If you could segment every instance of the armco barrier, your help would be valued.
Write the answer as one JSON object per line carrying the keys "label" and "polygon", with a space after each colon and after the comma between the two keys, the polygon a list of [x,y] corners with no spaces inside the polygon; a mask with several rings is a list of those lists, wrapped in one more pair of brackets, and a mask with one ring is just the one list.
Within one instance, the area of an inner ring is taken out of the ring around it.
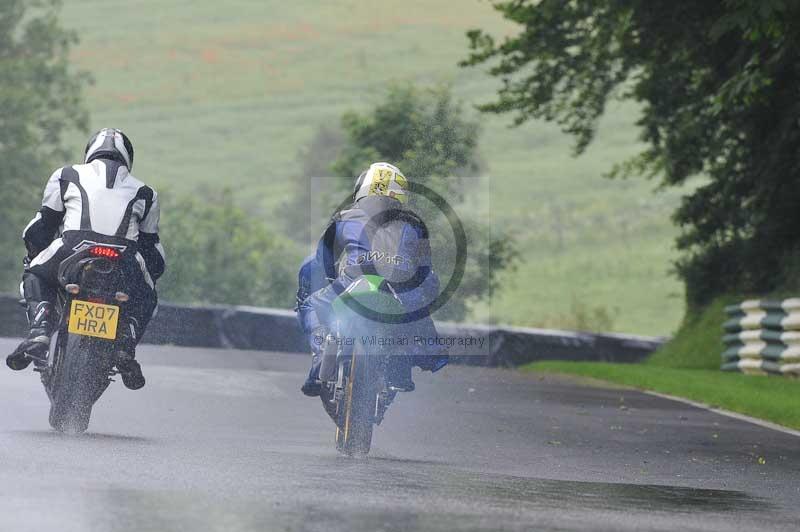
{"label": "armco barrier", "polygon": [[749,374],[763,374],[800,375],[800,297],[781,301],[749,300],[737,305],[728,306],[725,310],[729,318],[724,324],[725,334],[723,340],[726,346],[722,356],[722,370],[737,371]]}
{"label": "armco barrier", "polygon": [[[436,324],[440,336],[432,341],[447,348],[455,364],[510,367],[537,360],[569,360],[631,362],[640,361],[664,343],[663,338],[550,330],[497,326],[461,324],[444,322]],[[161,304],[143,339],[144,343],[213,348],[225,348],[307,353],[308,347],[292,311],[251,307],[209,306],[197,306]],[[0,295],[0,337],[19,337],[25,334],[27,326],[22,309],[17,305],[17,297]]]}

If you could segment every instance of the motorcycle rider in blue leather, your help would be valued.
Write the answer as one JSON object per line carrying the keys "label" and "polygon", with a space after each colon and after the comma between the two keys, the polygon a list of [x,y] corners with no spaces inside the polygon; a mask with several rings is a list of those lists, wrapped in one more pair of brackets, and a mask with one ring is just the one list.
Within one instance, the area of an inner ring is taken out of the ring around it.
{"label": "motorcycle rider in blue leather", "polygon": [[388,270],[399,272],[410,289],[395,290],[395,294],[409,314],[409,323],[397,328],[410,337],[406,356],[391,356],[387,377],[391,388],[400,391],[412,391],[415,387],[411,377],[412,365],[435,373],[449,362],[449,356],[412,340],[414,336],[433,338],[438,334],[427,308],[438,296],[439,280],[432,268],[427,229],[423,221],[406,207],[409,194],[407,178],[396,167],[386,163],[374,163],[357,178],[351,206],[335,214],[320,239],[315,253],[304,259],[298,274],[297,310],[299,322],[308,340],[312,353],[312,366],[300,391],[311,397],[320,395],[321,384],[319,380],[320,356],[333,319],[332,303],[358,276],[378,271],[387,272],[387,259],[392,265]]}

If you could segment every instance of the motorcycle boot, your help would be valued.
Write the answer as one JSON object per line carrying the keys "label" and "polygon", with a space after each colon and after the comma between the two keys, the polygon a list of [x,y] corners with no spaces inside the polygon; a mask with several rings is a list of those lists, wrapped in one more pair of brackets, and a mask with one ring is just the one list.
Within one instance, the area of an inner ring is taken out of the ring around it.
{"label": "motorcycle boot", "polygon": [[309,397],[315,397],[319,396],[321,392],[322,384],[319,377],[322,360],[321,356],[325,341],[329,333],[329,329],[323,325],[314,329],[309,337],[309,343],[312,353],[311,367],[308,376],[300,389],[303,394]]}
{"label": "motorcycle boot", "polygon": [[312,356],[312,364],[308,375],[305,381],[301,387],[301,392],[308,397],[315,397],[320,396],[322,384],[319,379],[319,373],[321,365],[320,355],[313,353]]}
{"label": "motorcycle boot", "polygon": [[386,376],[387,385],[390,390],[398,392],[411,392],[415,390],[415,384],[412,379],[412,359],[407,356],[390,356],[388,362]]}
{"label": "motorcycle boot", "polygon": [[8,367],[16,371],[25,370],[33,361],[44,366],[47,362],[47,357],[50,345],[50,341],[55,325],[53,317],[53,305],[48,301],[26,301],[27,315],[30,329],[26,338],[6,360]]}
{"label": "motorcycle boot", "polygon": [[124,384],[128,389],[135,390],[141,389],[145,385],[146,381],[141,369],[140,364],[135,359],[135,351],[138,340],[138,333],[139,325],[136,319],[130,318],[127,327],[124,327],[118,342],[119,349],[116,354],[116,366]]}

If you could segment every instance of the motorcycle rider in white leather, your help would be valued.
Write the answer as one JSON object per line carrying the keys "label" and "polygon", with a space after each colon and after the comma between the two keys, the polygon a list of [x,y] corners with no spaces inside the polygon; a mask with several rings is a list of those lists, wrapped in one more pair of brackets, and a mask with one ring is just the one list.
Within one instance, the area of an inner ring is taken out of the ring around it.
{"label": "motorcycle rider in white leather", "polygon": [[140,366],[135,359],[135,348],[157,306],[155,283],[165,270],[165,256],[158,235],[160,210],[156,192],[131,174],[134,156],[133,145],[121,130],[106,128],[97,132],[86,146],[84,164],[63,167],[55,171],[46,184],[40,209],[24,230],[23,237],[27,250],[21,291],[26,303],[30,331],[27,337],[7,359],[7,365],[14,370],[26,369],[33,359],[45,360],[56,325],[53,310],[58,287],[58,266],[85,242],[114,245],[124,249],[125,278],[129,293],[129,327],[123,327],[118,343],[117,368],[126,387],[137,390],[146,384]]}

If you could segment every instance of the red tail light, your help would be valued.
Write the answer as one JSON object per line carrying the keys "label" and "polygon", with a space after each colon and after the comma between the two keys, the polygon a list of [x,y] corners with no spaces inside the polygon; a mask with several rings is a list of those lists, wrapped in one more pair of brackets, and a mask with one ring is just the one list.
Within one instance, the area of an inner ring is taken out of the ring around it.
{"label": "red tail light", "polygon": [[90,254],[97,257],[101,257],[113,260],[120,258],[121,254],[117,249],[111,247],[103,246],[95,246],[89,249]]}

